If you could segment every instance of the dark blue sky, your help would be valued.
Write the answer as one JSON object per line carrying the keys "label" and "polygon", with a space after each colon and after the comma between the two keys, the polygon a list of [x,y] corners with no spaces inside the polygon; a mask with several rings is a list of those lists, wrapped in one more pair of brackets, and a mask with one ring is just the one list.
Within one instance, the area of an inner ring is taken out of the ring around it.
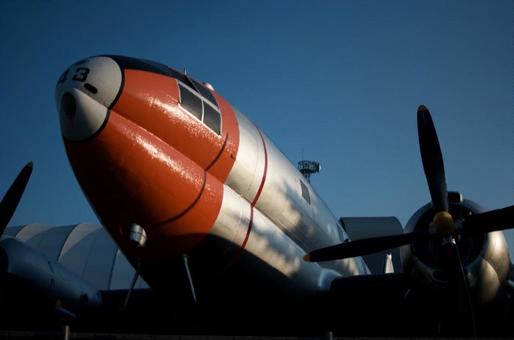
{"label": "dark blue sky", "polygon": [[53,96],[54,86],[59,75],[70,63],[87,56],[108,53],[147,58],[179,68],[187,67],[189,73],[214,85],[217,90],[261,127],[293,162],[303,157],[320,161],[324,170],[312,180],[314,185],[337,216],[396,215],[404,224],[414,211],[429,199],[418,150],[416,130],[416,110],[419,104],[426,104],[432,112],[445,157],[448,186],[490,209],[514,203],[514,2],[510,1],[192,1],[122,1],[1,1],[0,6],[0,118],[0,194],[4,192],[23,164],[29,160],[35,161],[35,171],[25,196],[11,224],[35,222],[65,224],[97,220],[80,191],[64,153]]}

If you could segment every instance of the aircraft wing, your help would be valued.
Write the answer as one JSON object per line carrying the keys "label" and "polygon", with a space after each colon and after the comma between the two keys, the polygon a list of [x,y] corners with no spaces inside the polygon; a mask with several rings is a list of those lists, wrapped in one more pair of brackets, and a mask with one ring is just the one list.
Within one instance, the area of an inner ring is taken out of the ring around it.
{"label": "aircraft wing", "polygon": [[[44,224],[34,223],[25,225],[6,228],[4,235],[22,242],[44,256],[49,260],[57,262],[72,272],[76,273],[80,278],[89,283],[98,290],[111,290],[128,289],[135,270],[104,228],[100,225],[84,223],[62,226],[51,226]],[[143,279],[139,278],[134,288],[149,288]]]}
{"label": "aircraft wing", "polygon": [[[63,318],[72,320],[79,315],[94,313],[105,307],[119,309],[122,304],[119,297],[125,297],[134,275],[135,270],[104,228],[98,225],[84,223],[64,226],[52,226],[36,223],[6,228],[0,240],[0,256],[2,267],[2,304],[10,312],[0,322],[10,328],[16,328],[19,321],[22,328],[29,319],[37,319],[44,323],[56,322]],[[146,299],[146,294],[141,291],[150,291],[148,286],[140,276],[136,282],[133,297]]]}

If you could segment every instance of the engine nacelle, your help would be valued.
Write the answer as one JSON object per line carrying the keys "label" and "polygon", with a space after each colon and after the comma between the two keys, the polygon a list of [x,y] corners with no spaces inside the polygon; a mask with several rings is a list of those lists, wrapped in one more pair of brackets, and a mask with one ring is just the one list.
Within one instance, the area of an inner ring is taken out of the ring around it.
{"label": "engine nacelle", "polygon": [[[510,263],[508,245],[503,232],[497,231],[489,233],[471,236],[459,235],[457,240],[462,262],[469,284],[472,296],[478,304],[484,304],[492,301],[497,295],[502,283],[506,280],[509,270]],[[404,270],[416,282],[430,289],[439,290],[448,286],[445,272],[442,268],[441,240],[434,240],[429,241],[423,240],[401,248],[401,254]],[[463,198],[460,193],[449,192],[449,211],[456,223],[470,215],[484,211],[477,203]],[[410,219],[405,228],[405,232],[428,230],[434,214],[431,204],[429,203],[418,210]]]}
{"label": "engine nacelle", "polygon": [[0,270],[2,274],[7,276],[11,281],[22,284],[32,290],[38,291],[42,295],[53,301],[59,300],[63,306],[74,312],[80,311],[81,309],[98,306],[102,303],[100,292],[80,277],[67,269],[58,262],[48,259],[46,256],[20,241],[13,238],[7,237],[0,240],[0,257],[2,261]]}

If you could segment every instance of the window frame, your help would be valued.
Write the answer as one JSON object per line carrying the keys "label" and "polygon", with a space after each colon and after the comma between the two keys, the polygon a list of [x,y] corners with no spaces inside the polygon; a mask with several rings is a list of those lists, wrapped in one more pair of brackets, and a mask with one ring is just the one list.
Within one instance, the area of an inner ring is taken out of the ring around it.
{"label": "window frame", "polygon": [[[205,125],[212,131],[216,134],[220,136],[221,136],[222,132],[222,118],[220,110],[213,105],[207,100],[208,101],[202,101],[203,105],[202,106],[202,123]],[[219,133],[215,131],[205,123],[205,105],[207,105],[211,108],[218,114],[219,118]]]}
{"label": "window frame", "polygon": [[[213,104],[206,98],[202,96],[200,92],[196,91],[195,89],[181,81],[177,79],[178,86],[179,90],[179,107],[185,112],[191,116],[198,120],[210,131],[217,136],[221,138],[223,131],[223,121],[221,111]],[[201,107],[202,108],[201,115],[201,120],[195,115],[185,108],[182,104],[182,92],[180,88],[181,86],[190,92],[200,100],[202,104]],[[219,134],[215,131],[209,126],[204,122],[205,110],[204,105],[209,105],[213,110],[219,114],[219,123],[220,121]]]}
{"label": "window frame", "polygon": [[[180,107],[189,114],[199,120],[203,122],[203,112],[204,112],[202,99],[197,96],[195,92],[195,91],[190,90],[192,89],[186,85],[180,83],[179,88],[179,95]],[[182,91],[181,86],[185,88],[189,93],[189,95],[191,95],[200,101],[200,118],[199,118],[192,112],[186,108],[183,104],[183,95]]]}
{"label": "window frame", "polygon": [[[210,104],[216,108],[218,107],[216,99],[209,89],[208,89],[200,82],[195,80],[195,79],[188,77],[188,78],[194,86],[197,91],[202,97],[204,99]],[[209,97],[205,96],[203,92],[209,93]]]}

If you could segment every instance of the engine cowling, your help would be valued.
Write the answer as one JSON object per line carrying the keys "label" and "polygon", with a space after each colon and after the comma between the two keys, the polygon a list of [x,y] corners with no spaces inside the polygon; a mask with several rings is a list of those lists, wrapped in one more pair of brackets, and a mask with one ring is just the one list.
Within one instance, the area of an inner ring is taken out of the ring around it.
{"label": "engine cowling", "polygon": [[[470,291],[475,301],[479,304],[485,304],[493,301],[497,295],[502,283],[506,280],[509,272],[510,261],[507,241],[502,230],[488,233],[475,235],[459,235],[457,242],[466,276],[469,283]],[[448,283],[445,272],[442,268],[441,240],[435,238],[427,242],[425,240],[401,247],[401,255],[404,271],[410,274],[411,278],[426,288],[433,290],[440,290],[446,288]],[[449,212],[457,224],[469,215],[483,212],[482,208],[475,202],[463,198],[461,194],[456,192],[450,192],[448,196],[449,200]],[[428,230],[435,213],[430,203],[420,208],[409,220],[405,228],[405,232],[422,231]]]}

